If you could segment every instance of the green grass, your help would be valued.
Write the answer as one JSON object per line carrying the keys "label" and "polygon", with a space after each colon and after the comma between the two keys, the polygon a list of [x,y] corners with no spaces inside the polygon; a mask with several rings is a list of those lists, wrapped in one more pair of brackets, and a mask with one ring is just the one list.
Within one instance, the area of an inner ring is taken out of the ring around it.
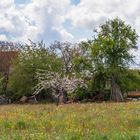
{"label": "green grass", "polygon": [[0,140],[140,140],[140,102],[131,102],[129,103],[112,103],[90,104],[74,104],[58,106],[52,105],[14,105],[0,106]]}

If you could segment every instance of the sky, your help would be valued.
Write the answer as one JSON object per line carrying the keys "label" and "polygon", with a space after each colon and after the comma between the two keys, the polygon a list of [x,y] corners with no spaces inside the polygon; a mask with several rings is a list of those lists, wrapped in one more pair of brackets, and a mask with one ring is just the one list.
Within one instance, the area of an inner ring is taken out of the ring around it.
{"label": "sky", "polygon": [[[27,42],[29,38],[33,41],[39,41],[43,40],[47,43],[50,43],[56,40],[63,41],[69,41],[73,42],[90,39],[92,39],[93,29],[104,23],[108,19],[112,19],[117,17],[122,19],[126,21],[126,23],[131,25],[136,30],[139,35],[140,33],[140,0],[0,0],[0,41],[14,41]],[[137,59],[140,59],[139,55],[140,49],[136,53]],[[137,43],[140,44],[140,41]]]}

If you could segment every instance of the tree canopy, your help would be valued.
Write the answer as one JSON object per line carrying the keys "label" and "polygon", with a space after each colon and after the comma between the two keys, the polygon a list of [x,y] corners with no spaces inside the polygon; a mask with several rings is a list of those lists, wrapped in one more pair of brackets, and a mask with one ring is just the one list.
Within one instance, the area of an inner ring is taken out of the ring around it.
{"label": "tree canopy", "polygon": [[111,99],[115,101],[123,101],[123,98],[121,88],[119,84],[123,78],[123,74],[126,69],[128,69],[130,65],[133,61],[134,55],[131,53],[133,49],[137,49],[137,42],[138,36],[134,29],[132,29],[130,25],[125,24],[125,22],[117,18],[113,20],[108,20],[105,24],[101,25],[99,29],[99,32],[95,32],[97,33],[97,37],[93,40],[92,49],[92,55],[94,59],[94,63],[96,70],[102,72],[102,73],[107,75],[107,79],[110,80],[111,88]]}

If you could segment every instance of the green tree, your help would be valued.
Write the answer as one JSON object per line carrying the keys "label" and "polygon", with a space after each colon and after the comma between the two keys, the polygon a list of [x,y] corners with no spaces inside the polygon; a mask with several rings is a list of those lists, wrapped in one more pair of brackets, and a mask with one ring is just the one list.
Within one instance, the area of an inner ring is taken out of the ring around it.
{"label": "green tree", "polygon": [[129,91],[136,91],[136,90],[140,91],[140,74],[139,70],[135,69],[134,70],[130,69],[132,70],[127,70],[125,73],[125,77],[122,82],[121,85],[122,89],[126,92]]}
{"label": "green tree", "polygon": [[32,95],[34,86],[36,85],[38,81],[37,80],[36,73],[37,73],[39,69],[44,70],[46,70],[54,72],[58,72],[62,70],[62,65],[60,59],[54,54],[50,52],[43,42],[36,43],[30,42],[30,43],[28,46],[27,44],[22,46],[22,47],[19,51],[18,57],[13,62],[13,67],[14,69],[11,75],[10,76],[9,81],[8,88],[10,95],[14,99],[18,100],[21,96],[25,95],[27,96]]}
{"label": "green tree", "polygon": [[120,84],[122,79],[123,79],[123,74],[125,70],[129,68],[131,62],[135,62],[133,60],[134,57],[132,53],[131,54],[132,49],[137,49],[137,42],[138,36],[135,31],[135,30],[132,29],[130,25],[126,25],[125,22],[117,18],[113,20],[109,20],[104,24],[100,26],[99,31],[95,31],[95,37],[92,46],[92,55],[94,62],[94,66],[97,72],[99,73],[99,72],[106,75],[106,80],[110,81],[111,91],[111,99],[114,101],[123,101],[123,97],[121,88]]}

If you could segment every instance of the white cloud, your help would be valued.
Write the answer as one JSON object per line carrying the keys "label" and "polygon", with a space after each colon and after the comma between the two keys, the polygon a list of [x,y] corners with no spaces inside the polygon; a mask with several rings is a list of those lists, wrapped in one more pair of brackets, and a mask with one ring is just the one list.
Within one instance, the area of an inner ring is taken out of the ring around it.
{"label": "white cloud", "polygon": [[7,41],[7,39],[6,35],[2,34],[0,34],[0,41]]}
{"label": "white cloud", "polygon": [[136,1],[128,0],[89,0],[81,0],[81,2],[77,5],[79,6],[73,6],[67,16],[68,18],[72,20],[72,22],[75,27],[79,27],[79,26],[83,28],[90,29],[102,23],[109,18],[113,19],[111,18],[119,17],[125,20],[133,26],[136,27],[136,25],[135,20],[140,17],[139,14],[140,10],[139,6],[140,4],[140,0],[134,0]]}
{"label": "white cloud", "polygon": [[79,43],[83,41],[85,42],[89,40],[86,38],[81,38],[78,40],[78,44]]}
{"label": "white cloud", "polygon": [[4,9],[11,8],[14,4],[14,0],[1,0],[0,3],[0,9]]}
{"label": "white cloud", "polygon": [[65,13],[69,7],[70,5],[70,0],[42,0],[31,0],[31,2],[26,4],[19,5],[15,4],[14,0],[4,0],[0,1],[0,33],[5,35],[9,40],[13,40],[16,41],[18,40],[23,41],[27,41],[29,38],[33,40],[50,39],[60,39],[58,40],[72,39],[73,37],[63,26],[63,22],[65,21],[64,17]]}
{"label": "white cloud", "polygon": [[65,21],[64,17],[65,13],[69,7],[70,5],[70,0],[50,0],[42,0],[40,3],[40,0],[32,0],[32,2],[25,7],[23,11],[23,12],[28,19],[29,19],[32,24],[33,22],[39,31],[38,35],[45,36],[46,40],[47,38],[51,38],[63,40],[68,39],[72,39],[73,36],[64,29],[63,24],[64,20]]}
{"label": "white cloud", "polygon": [[[75,28],[81,28],[81,30],[91,30],[97,27],[108,19],[112,19],[118,17],[126,21],[126,23],[131,25],[134,29],[135,28],[139,35],[140,33],[140,17],[139,12],[140,14],[140,7],[139,9],[140,4],[140,0],[133,0],[135,1],[129,0],[81,0],[79,4],[76,6],[71,7],[71,10],[68,12],[67,17],[67,18],[71,20],[72,23]],[[139,50],[135,53],[137,57],[137,58],[135,59],[140,60],[140,47]],[[140,43],[140,38],[139,41]]]}

